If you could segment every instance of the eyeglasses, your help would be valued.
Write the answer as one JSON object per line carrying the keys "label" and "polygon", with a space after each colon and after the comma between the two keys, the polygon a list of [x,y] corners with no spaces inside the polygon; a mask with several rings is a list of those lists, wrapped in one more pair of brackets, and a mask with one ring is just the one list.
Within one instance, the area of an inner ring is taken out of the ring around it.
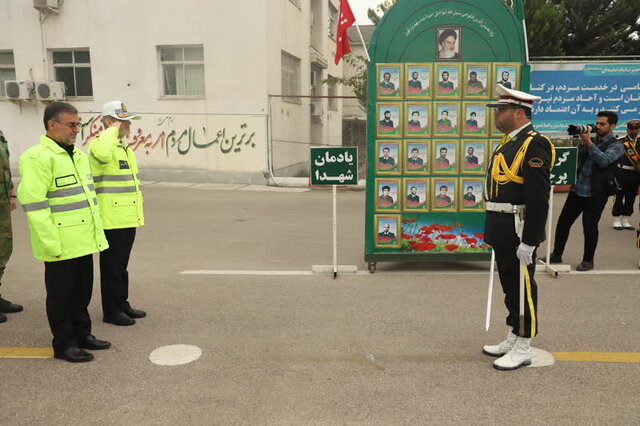
{"label": "eyeglasses", "polygon": [[640,124],[636,125],[627,125],[627,128],[631,130],[636,130],[640,129]]}
{"label": "eyeglasses", "polygon": [[55,121],[60,124],[68,127],[72,129],[79,128],[82,126],[82,123],[78,122],[73,122],[63,123],[59,121]]}

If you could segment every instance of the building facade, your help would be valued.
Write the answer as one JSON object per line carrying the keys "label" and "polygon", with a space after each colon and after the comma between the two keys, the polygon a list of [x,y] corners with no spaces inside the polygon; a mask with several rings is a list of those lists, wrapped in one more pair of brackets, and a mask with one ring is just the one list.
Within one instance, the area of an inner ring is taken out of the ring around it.
{"label": "building facade", "polygon": [[[335,33],[339,0],[247,0],[240,2],[193,0],[174,2],[151,0],[97,2],[89,0],[3,0],[0,4],[0,119],[0,128],[9,140],[14,168],[20,153],[36,142],[43,131],[42,114],[48,102],[59,98],[63,81],[67,100],[79,109],[84,126],[76,144],[82,148],[101,130],[100,111],[103,103],[116,99],[122,100],[130,111],[143,113],[144,119],[134,122],[127,143],[137,152],[143,179],[265,183],[272,176],[302,176],[308,173],[309,145],[341,145],[342,106],[338,99],[312,98],[318,96],[341,95],[342,88],[323,84],[328,75],[341,76],[342,65],[334,66]],[[20,82],[8,86],[6,94],[4,81]]]}

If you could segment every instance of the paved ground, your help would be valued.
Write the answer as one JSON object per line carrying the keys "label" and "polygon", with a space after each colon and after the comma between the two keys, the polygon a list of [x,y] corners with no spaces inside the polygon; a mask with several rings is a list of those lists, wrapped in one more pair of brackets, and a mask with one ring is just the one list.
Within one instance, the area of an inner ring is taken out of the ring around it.
{"label": "paved ground", "polygon": [[[484,332],[487,263],[405,264],[379,264],[376,274],[343,275],[334,281],[330,275],[200,275],[180,273],[195,270],[249,270],[310,271],[313,265],[331,263],[331,192],[266,191],[264,187],[211,185],[156,184],[145,185],[147,226],[139,231],[131,266],[131,301],[150,315],[131,328],[101,323],[98,285],[90,308],[96,336],[112,341],[113,349],[95,353],[96,361],[79,366],[52,359],[0,359],[0,424],[365,424],[638,424],[640,420],[640,363],[558,362],[550,367],[499,372],[491,368],[492,359],[481,354],[482,344],[501,340],[505,333],[500,291],[495,291],[492,329]],[[572,273],[555,279],[539,274],[541,333],[534,344],[551,352],[640,352],[640,278],[637,267],[640,251],[633,246],[633,231],[612,231],[608,215],[601,226],[601,241],[596,260],[597,274]],[[0,327],[0,347],[47,347],[51,341],[44,311],[43,266],[31,258],[24,214],[14,214],[15,252],[4,281],[3,295],[26,306]],[[367,269],[363,260],[364,192],[339,192],[339,262]],[[196,345],[204,351],[201,359],[182,366],[157,366],[147,357],[157,347],[181,343]],[[580,229],[574,229],[565,259],[575,266],[580,260],[582,240]],[[565,195],[555,196],[558,211]],[[625,273],[605,274],[606,270],[629,270]]]}

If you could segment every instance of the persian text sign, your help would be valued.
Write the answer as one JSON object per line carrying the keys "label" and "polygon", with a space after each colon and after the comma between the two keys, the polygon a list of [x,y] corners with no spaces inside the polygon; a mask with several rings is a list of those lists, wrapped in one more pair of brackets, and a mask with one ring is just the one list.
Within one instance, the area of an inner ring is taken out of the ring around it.
{"label": "persian text sign", "polygon": [[551,185],[571,185],[575,183],[576,179],[577,157],[577,148],[573,147],[559,147],[555,149],[556,154],[555,163],[550,173]]}
{"label": "persian text sign", "polygon": [[593,122],[598,111],[611,110],[618,113],[620,124],[637,117],[640,112],[640,64],[583,64],[535,64],[531,76],[531,94],[542,97],[541,101],[536,103],[533,110],[533,120],[537,130],[544,134],[551,133],[566,135],[566,130],[569,124],[585,124]]}
{"label": "persian text sign", "polygon": [[337,147],[333,148],[321,147],[314,147],[310,148],[311,155],[310,159],[311,165],[311,185],[356,185],[358,182],[357,172],[358,168],[357,161],[357,147]]}

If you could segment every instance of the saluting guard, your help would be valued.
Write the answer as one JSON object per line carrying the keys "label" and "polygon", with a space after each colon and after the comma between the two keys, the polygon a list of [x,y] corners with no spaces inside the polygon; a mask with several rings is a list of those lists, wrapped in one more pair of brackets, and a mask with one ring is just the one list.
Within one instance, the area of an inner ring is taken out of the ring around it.
{"label": "saluting guard", "polygon": [[537,300],[537,285],[534,279],[536,249],[545,238],[545,226],[547,218],[550,188],[550,171],[555,159],[555,150],[549,139],[535,131],[531,123],[531,113],[534,102],[541,98],[520,91],[508,89],[498,83],[497,88],[499,100],[486,106],[494,108],[495,126],[505,134],[501,145],[493,152],[488,169],[485,188],[486,210],[485,241],[493,247],[508,314],[506,322],[510,329],[506,340],[496,345],[486,345],[483,349],[484,354],[501,357],[494,362],[494,368],[501,370],[511,370],[531,364],[530,341],[538,333]]}

